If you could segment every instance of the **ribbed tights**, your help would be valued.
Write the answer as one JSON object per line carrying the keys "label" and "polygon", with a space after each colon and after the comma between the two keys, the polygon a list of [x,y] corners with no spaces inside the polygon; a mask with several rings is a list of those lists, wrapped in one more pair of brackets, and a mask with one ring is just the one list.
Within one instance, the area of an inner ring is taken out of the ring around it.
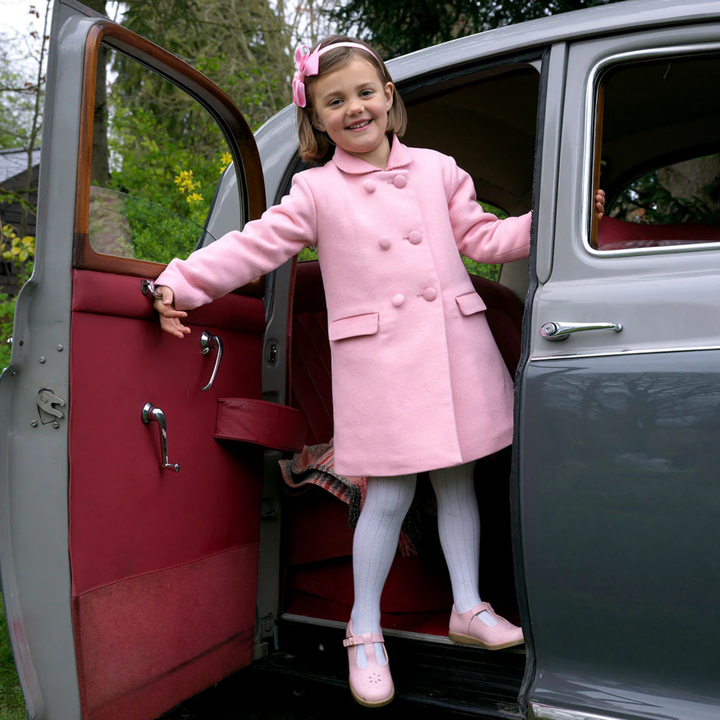
{"label": "ribbed tights", "polygon": [[[365,502],[355,530],[353,545],[354,604],[351,616],[353,634],[357,636],[367,633],[380,633],[380,597],[395,554],[403,520],[410,506],[415,492],[416,474],[402,476],[369,478]],[[360,644],[357,648],[357,662],[361,669],[367,666],[364,647]],[[384,665],[386,660],[380,643],[374,643],[378,664]]]}
{"label": "ribbed tights", "polygon": [[[402,523],[414,496],[416,484],[416,474],[402,476],[369,478],[365,503],[356,527],[353,546],[353,567],[355,599],[351,617],[354,636],[380,632],[380,599],[396,550]],[[473,478],[474,462],[463,465],[431,472],[430,477],[437,499],[440,540],[450,573],[455,607],[458,612],[466,612],[481,603],[478,587],[480,523]],[[357,648],[357,661],[362,669],[366,666],[365,650],[360,644]],[[375,643],[376,658],[381,665],[386,663],[381,644]],[[478,616],[489,626],[496,622],[484,611]]]}

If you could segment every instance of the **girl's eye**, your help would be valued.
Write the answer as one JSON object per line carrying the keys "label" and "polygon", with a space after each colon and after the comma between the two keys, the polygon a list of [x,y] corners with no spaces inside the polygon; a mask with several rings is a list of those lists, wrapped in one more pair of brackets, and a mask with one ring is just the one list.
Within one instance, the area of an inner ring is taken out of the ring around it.
{"label": "girl's eye", "polygon": [[366,89],[361,92],[361,96],[366,97],[367,97],[373,94],[373,93],[372,89]]}

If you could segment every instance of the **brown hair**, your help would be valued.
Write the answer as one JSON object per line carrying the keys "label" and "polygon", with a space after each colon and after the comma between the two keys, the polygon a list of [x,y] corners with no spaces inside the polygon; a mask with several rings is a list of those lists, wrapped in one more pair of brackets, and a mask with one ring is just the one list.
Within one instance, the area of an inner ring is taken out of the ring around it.
{"label": "brown hair", "polygon": [[[306,108],[297,107],[297,124],[299,139],[299,153],[304,161],[325,161],[329,159],[332,143],[326,133],[314,127],[315,113],[313,106],[313,87],[318,78],[341,68],[355,57],[361,57],[369,62],[376,70],[383,84],[393,81],[385,65],[367,44],[355,38],[339,35],[333,35],[325,38],[315,45],[311,51],[319,46],[324,47],[340,42],[353,42],[368,48],[369,53],[356,48],[343,47],[328,51],[320,57],[318,75],[305,77]],[[393,91],[392,106],[388,112],[387,132],[402,137],[407,127],[407,113],[403,102],[396,88]]]}

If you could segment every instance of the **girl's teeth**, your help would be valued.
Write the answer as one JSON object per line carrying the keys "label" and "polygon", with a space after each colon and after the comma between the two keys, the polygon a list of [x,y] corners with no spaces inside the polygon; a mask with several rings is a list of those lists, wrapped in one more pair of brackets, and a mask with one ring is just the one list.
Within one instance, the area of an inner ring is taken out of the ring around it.
{"label": "girl's teeth", "polygon": [[370,123],[368,122],[370,121],[363,121],[363,122],[349,126],[351,130],[352,129],[356,129],[364,126]]}

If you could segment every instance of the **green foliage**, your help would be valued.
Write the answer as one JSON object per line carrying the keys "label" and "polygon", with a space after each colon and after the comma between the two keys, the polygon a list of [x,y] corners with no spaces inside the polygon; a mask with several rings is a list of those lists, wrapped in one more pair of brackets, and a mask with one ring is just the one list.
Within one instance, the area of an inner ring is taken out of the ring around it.
{"label": "green foliage", "polygon": [[301,262],[313,261],[318,259],[317,255],[317,251],[315,247],[311,248],[305,248],[299,253],[298,257],[298,261]]}
{"label": "green foliage", "polygon": [[[116,237],[110,240],[114,252],[128,242],[133,246],[132,256],[166,262],[176,255],[185,256],[193,249],[203,226],[221,173],[231,160],[224,138],[212,117],[191,97],[172,84],[120,53],[111,52],[109,63],[118,76],[108,94],[110,177],[107,187],[136,199],[126,198],[123,216],[131,232],[123,232],[122,222],[116,222]],[[253,128],[260,125],[287,103],[291,60],[283,50],[284,23],[265,0],[153,0],[149,2],[129,2],[123,23],[183,58],[222,87],[240,107]],[[175,213],[182,218],[150,210],[144,199]]]}
{"label": "green foliage", "polygon": [[426,0],[398,0],[391,2],[384,0],[349,0],[332,11],[331,16],[338,24],[341,32],[352,32],[373,44],[386,59],[418,50],[428,46],[485,30],[573,10],[586,8],[622,0],[528,0],[521,3],[514,0],[449,0],[445,2],[430,2]]}
{"label": "green foliage", "polygon": [[175,214],[169,213],[158,207],[154,208],[155,212],[149,212],[148,203],[132,203],[127,204],[127,218],[132,228],[132,243],[135,257],[167,264],[175,257],[186,257],[194,248],[202,233],[202,226]]}
{"label": "green foliage", "polygon": [[[0,255],[6,267],[6,275],[10,274],[7,270],[13,269],[21,285],[28,281],[32,273],[34,252],[34,238],[30,237],[19,238],[11,226],[7,225],[2,228],[0,235]],[[11,349],[7,341],[12,334],[16,297],[11,297],[5,293],[0,293],[0,369],[9,366]]]}
{"label": "green foliage", "polygon": [[0,720],[23,720],[27,717],[25,705],[16,670],[6,622],[4,604],[0,597]]}
{"label": "green foliage", "polygon": [[167,98],[176,96],[183,116],[169,119],[145,101],[145,89],[136,98],[126,98],[115,87],[108,97],[109,117],[108,143],[111,173],[109,189],[93,188],[90,219],[91,243],[97,251],[168,263],[175,256],[188,256],[199,238],[221,174],[232,160],[220,131],[207,113],[175,87],[171,85]]}
{"label": "green foliage", "polygon": [[[708,184],[698,189],[698,193],[690,198],[684,198],[673,195],[671,191],[662,184],[661,170],[656,170],[641,177],[629,185],[614,202],[610,216],[645,224],[661,224],[694,223],[712,225],[720,225],[720,173]],[[720,154],[708,157],[720,161]]]}
{"label": "green foliage", "polygon": [[462,255],[463,262],[468,272],[472,275],[476,275],[492,281],[497,281],[500,267],[499,263],[490,265],[478,263]]}
{"label": "green foliage", "polygon": [[[292,59],[287,51],[289,43],[289,31],[280,10],[266,0],[129,0],[123,24],[179,56],[223,88],[244,113],[251,127],[257,128],[290,101],[290,79],[293,69]],[[124,97],[132,97],[141,91],[153,100],[152,111],[162,109],[163,121],[172,132],[172,127],[183,115],[167,104],[168,82],[151,78],[130,60],[118,55],[113,66],[119,74],[117,84]]]}
{"label": "green foliage", "polygon": [[[487,264],[479,263],[465,256],[461,256],[464,264],[467,270],[470,274],[479,276],[495,282],[498,278],[500,268],[500,264]],[[491,213],[495,215],[500,219],[504,219],[508,217],[507,213],[500,208],[484,201],[481,204],[485,212]]]}
{"label": "green foliage", "polygon": [[0,148],[5,149],[27,146],[35,103],[36,88],[27,64],[16,61],[23,53],[20,41],[12,38],[5,33],[0,33]]}
{"label": "green foliage", "polygon": [[[211,201],[219,178],[222,157],[227,150],[219,130],[212,120],[194,102],[182,121],[178,117],[171,123],[146,105],[141,96],[133,101],[124,98],[114,90],[108,98],[110,111],[110,130],[108,139],[111,173],[110,187],[114,190],[148,200],[187,217],[193,216],[193,203],[188,201],[191,195],[199,195],[206,209]],[[191,173],[191,184],[180,184],[175,180],[181,172]],[[186,122],[191,131],[178,128]]]}

